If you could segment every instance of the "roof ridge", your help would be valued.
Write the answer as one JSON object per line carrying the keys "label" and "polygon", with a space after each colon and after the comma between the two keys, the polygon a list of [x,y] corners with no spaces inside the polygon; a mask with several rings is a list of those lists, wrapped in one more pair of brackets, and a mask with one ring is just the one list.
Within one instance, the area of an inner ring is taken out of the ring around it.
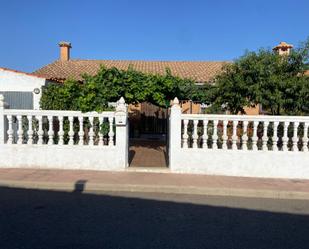
{"label": "roof ridge", "polygon": [[197,63],[227,63],[232,61],[227,61],[221,60],[223,61],[212,61],[190,60],[136,60],[118,59],[81,59],[77,58],[75,59],[71,59],[67,62],[74,61],[111,61],[128,62],[160,62],[175,63],[180,62]]}
{"label": "roof ridge", "polygon": [[47,79],[44,77],[40,76],[33,73],[29,73],[13,69],[2,67],[0,67],[0,71],[1,70],[17,73],[20,74],[24,74],[24,75],[40,78],[42,78]]}

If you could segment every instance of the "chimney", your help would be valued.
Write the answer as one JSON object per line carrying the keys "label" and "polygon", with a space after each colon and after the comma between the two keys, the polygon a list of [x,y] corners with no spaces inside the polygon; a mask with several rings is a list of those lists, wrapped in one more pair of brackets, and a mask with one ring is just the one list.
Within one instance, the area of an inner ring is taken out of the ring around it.
{"label": "chimney", "polygon": [[278,53],[280,55],[289,55],[290,53],[290,51],[293,47],[294,46],[285,42],[280,42],[280,44],[274,47],[273,50],[274,51]]}
{"label": "chimney", "polygon": [[63,41],[59,43],[60,51],[60,60],[62,61],[66,61],[70,60],[70,54],[71,44],[72,43]]}

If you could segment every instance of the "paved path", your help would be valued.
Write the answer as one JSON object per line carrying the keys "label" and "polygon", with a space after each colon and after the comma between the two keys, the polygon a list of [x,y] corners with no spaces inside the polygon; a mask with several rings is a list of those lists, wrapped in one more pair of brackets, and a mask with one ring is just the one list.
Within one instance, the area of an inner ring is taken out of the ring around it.
{"label": "paved path", "polygon": [[[92,249],[96,248],[113,249],[277,249],[309,249],[309,200],[284,200],[229,197],[149,193],[103,192],[96,194],[42,190],[18,189],[0,187],[0,249]],[[28,179],[40,173],[33,172]],[[58,172],[59,179],[64,177]],[[50,180],[55,176],[49,176]]]}
{"label": "paved path", "polygon": [[233,177],[198,175],[180,174],[167,173],[131,172],[130,170],[123,172],[82,171],[74,170],[51,170],[29,169],[0,169],[0,186],[46,189],[56,189],[61,190],[85,192],[102,191],[130,191],[149,192],[170,193],[193,194],[234,196],[257,197],[291,199],[309,199],[309,180],[304,180],[271,179],[255,178]]}
{"label": "paved path", "polygon": [[131,142],[130,140],[129,157],[129,161],[130,167],[162,167],[167,168],[166,145],[164,141],[158,141],[136,140],[132,140]]}

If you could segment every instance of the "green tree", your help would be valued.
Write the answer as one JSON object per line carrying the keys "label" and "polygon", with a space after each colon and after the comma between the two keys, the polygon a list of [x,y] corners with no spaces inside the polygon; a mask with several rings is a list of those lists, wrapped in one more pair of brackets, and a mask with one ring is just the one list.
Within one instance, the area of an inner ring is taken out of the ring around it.
{"label": "green tree", "polygon": [[308,57],[309,40],[296,49],[295,49],[288,55],[281,56],[269,49],[262,49],[257,52],[247,52],[240,58],[233,63],[226,65],[222,73],[216,79],[216,83],[214,87],[214,103],[223,106],[233,114],[244,113],[244,107],[249,106],[254,106],[258,104],[262,104],[264,110],[269,111],[272,115],[289,114],[299,114],[308,113],[308,98],[304,99],[308,94],[308,77],[304,76],[309,56]]}

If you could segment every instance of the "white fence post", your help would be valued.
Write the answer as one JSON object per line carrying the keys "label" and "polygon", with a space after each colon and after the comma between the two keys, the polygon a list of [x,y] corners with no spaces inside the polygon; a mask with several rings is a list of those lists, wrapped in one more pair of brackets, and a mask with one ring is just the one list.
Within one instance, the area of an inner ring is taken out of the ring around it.
{"label": "white fence post", "polygon": [[170,131],[169,138],[169,167],[172,169],[175,164],[175,159],[180,151],[181,147],[181,108],[179,104],[179,99],[178,101],[177,96],[173,101],[173,105],[172,105],[170,114],[169,123],[169,133]]}
{"label": "white fence post", "polygon": [[[123,161],[124,167],[128,167],[128,115],[127,106],[123,97],[121,97],[119,101],[117,103],[115,115],[116,135],[116,146],[118,150],[119,154],[118,153],[119,157],[123,157],[121,160]],[[110,144],[112,141],[112,139],[110,139]]]}
{"label": "white fence post", "polygon": [[4,144],[5,131],[5,127],[3,126],[5,126],[4,111],[4,96],[0,94],[0,144]]}

